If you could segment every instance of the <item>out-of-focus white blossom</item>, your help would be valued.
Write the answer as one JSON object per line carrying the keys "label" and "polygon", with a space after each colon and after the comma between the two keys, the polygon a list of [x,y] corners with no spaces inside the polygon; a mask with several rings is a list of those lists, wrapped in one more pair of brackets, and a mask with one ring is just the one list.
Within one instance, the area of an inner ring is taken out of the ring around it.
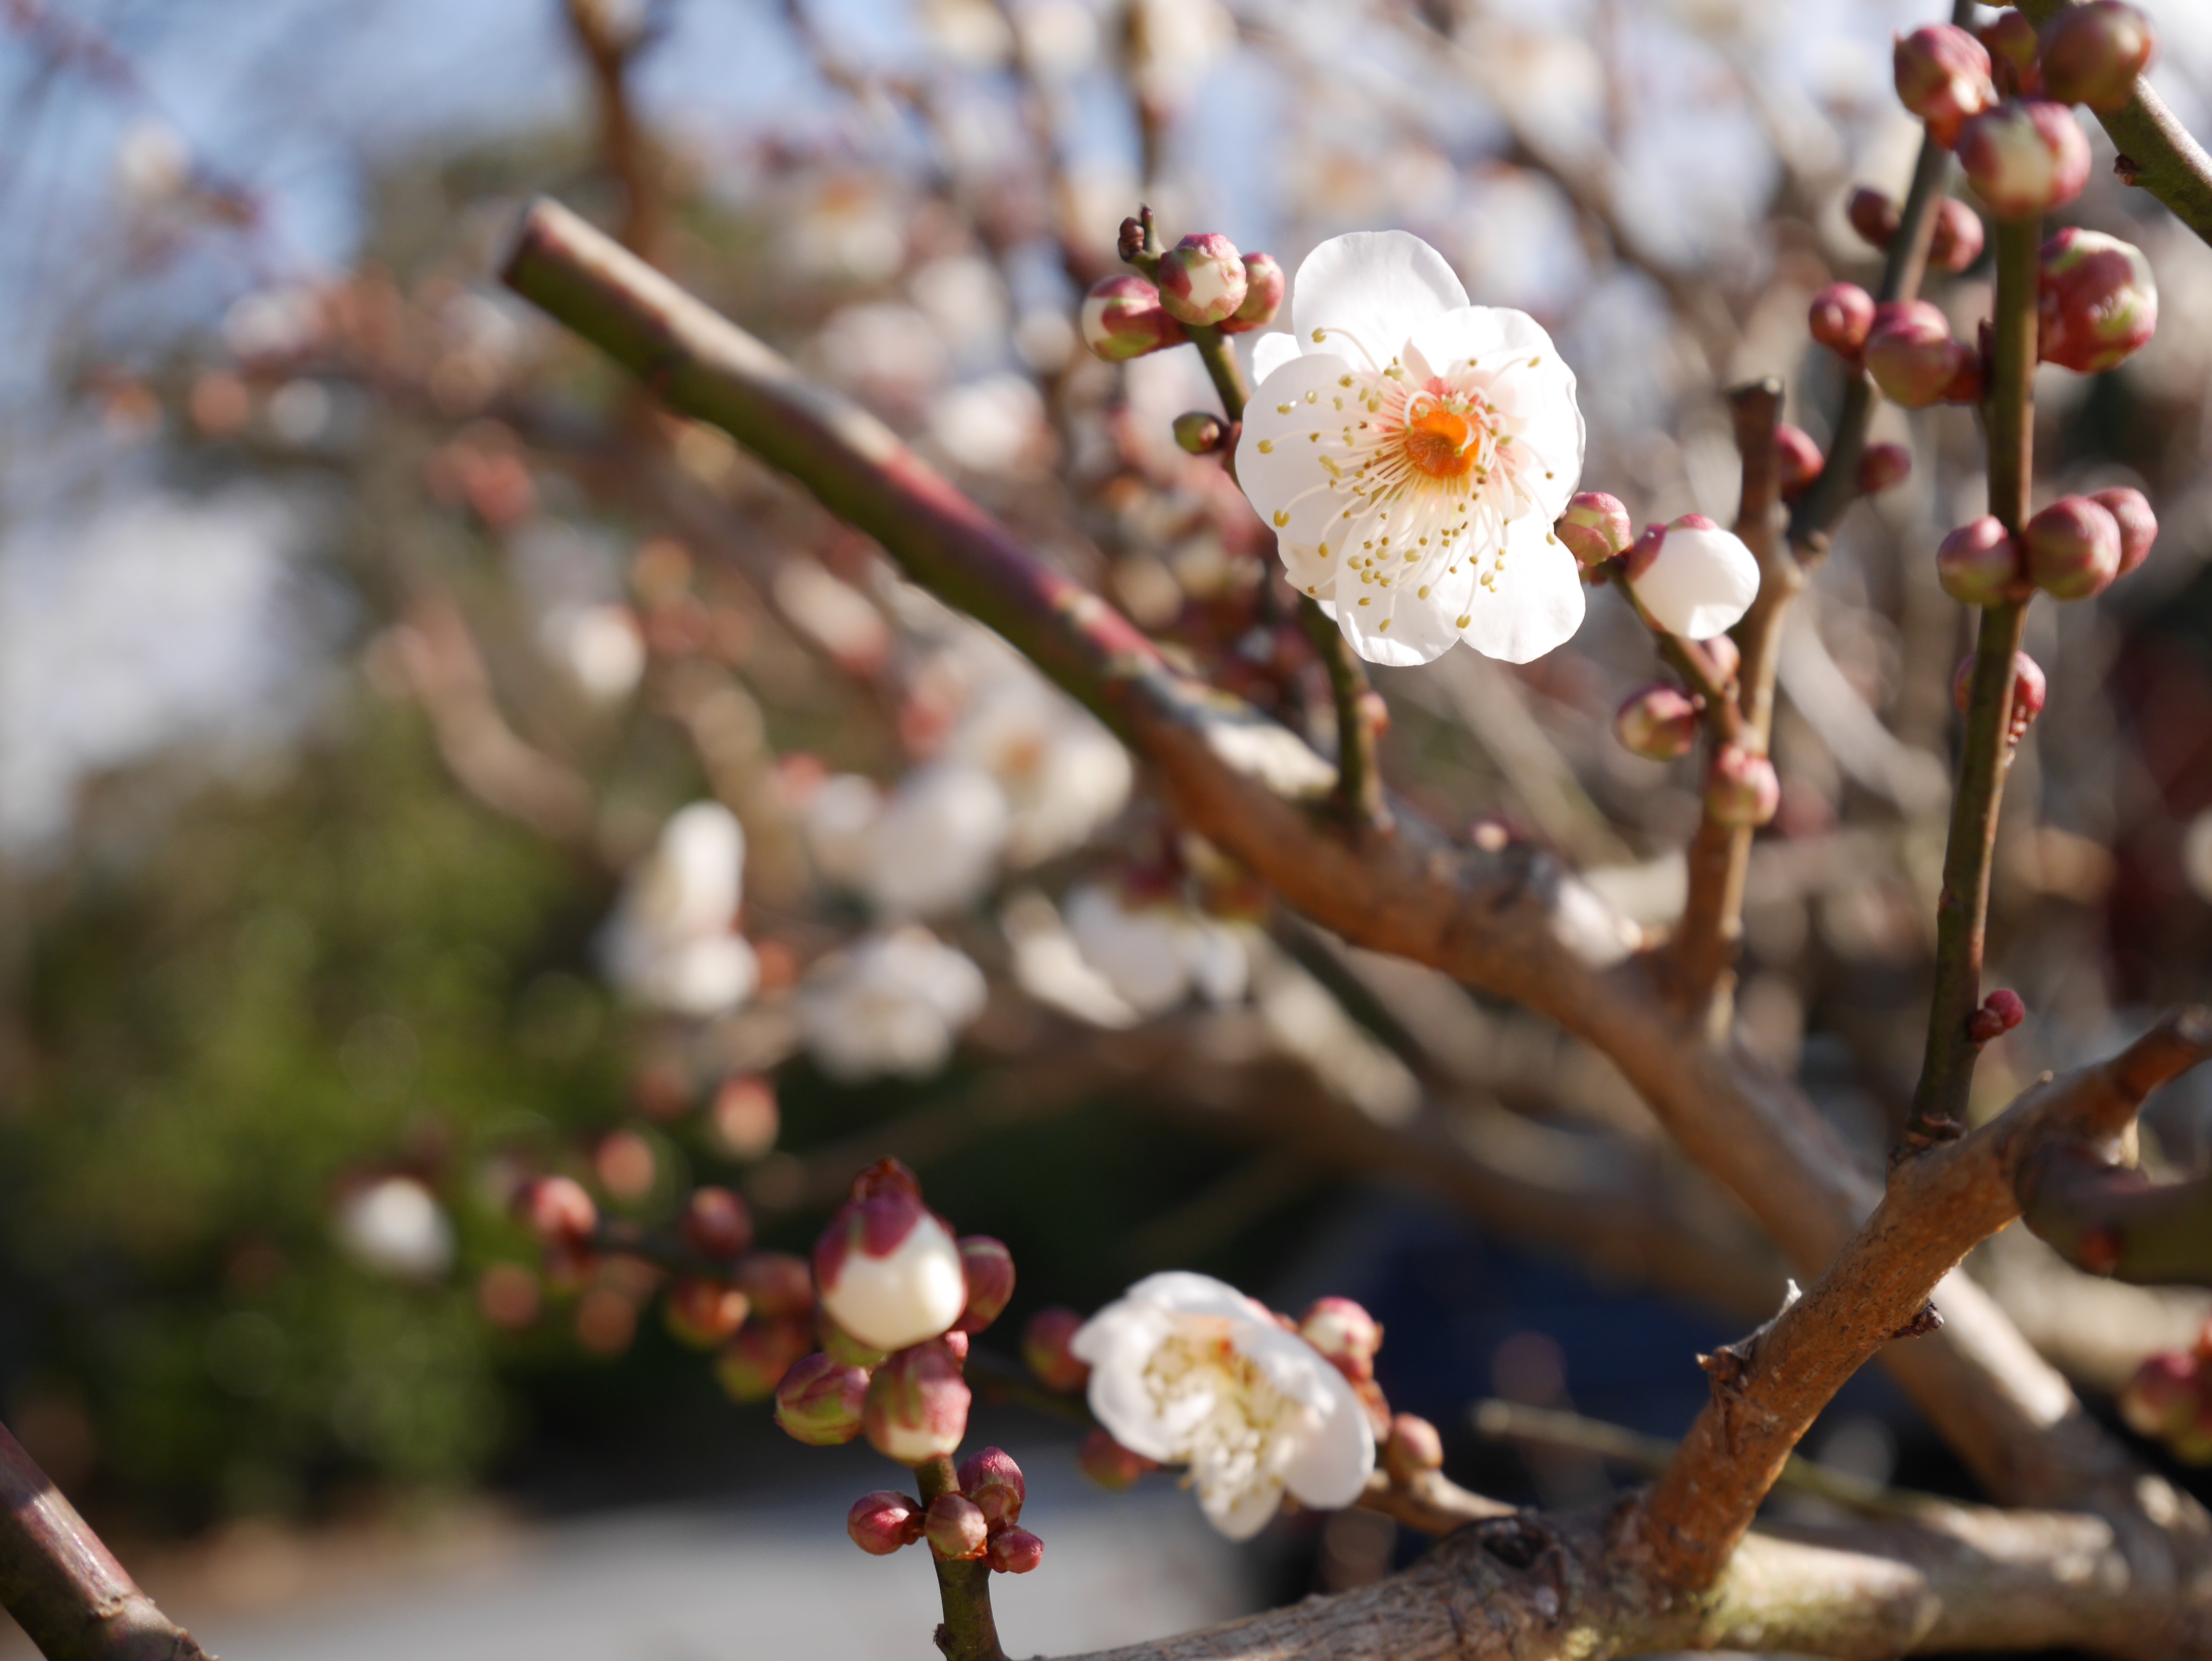
{"label": "out-of-focus white blossom", "polygon": [[1543,327],[1518,310],[1474,307],[1445,260],[1418,237],[1395,231],[1352,234],[1321,244],[1301,265],[1292,291],[1294,336],[1261,335],[1253,361],[1262,379],[1248,407],[1237,456],[1238,478],[1254,504],[1273,526],[1291,581],[1333,617],[1356,650],[1372,661],[1406,666],[1430,661],[1459,641],[1505,661],[1527,662],[1570,638],[1585,607],[1579,566],[1551,528],[1579,482],[1585,437],[1573,376]]}
{"label": "out-of-focus white blossom", "polygon": [[131,122],[118,142],[114,157],[116,180],[125,198],[136,206],[150,207],[169,201],[182,191],[192,175],[190,149],[176,130],[159,119],[143,118]]}
{"label": "out-of-focus white blossom", "polygon": [[986,636],[983,673],[948,741],[947,756],[985,770],[1000,788],[1009,809],[1003,852],[1009,865],[1023,868],[1074,850],[1123,809],[1134,773],[1127,751],[1097,720],[997,642]]}
{"label": "out-of-focus white blossom", "polygon": [[1118,884],[1084,884],[1072,891],[1064,907],[1068,929],[1085,963],[1104,977],[1121,998],[1143,1016],[1161,1014],[1195,994],[1215,1005],[1233,1001],[1245,992],[1249,963],[1243,943],[1232,928],[1197,913],[1174,897],[1139,898],[1127,895]]}
{"label": "out-of-focus white blossom", "polygon": [[367,1269],[403,1279],[429,1280],[442,1275],[452,1265],[456,1244],[453,1226],[435,1198],[422,1183],[410,1177],[392,1174],[351,1189],[339,1202],[336,1219],[337,1236],[344,1252]]}
{"label": "out-of-focus white blossom", "polygon": [[1142,98],[1171,107],[1186,100],[1211,65],[1236,40],[1236,21],[1217,0],[1127,0],[1122,24],[1131,75]]}
{"label": "out-of-focus white blossom", "polygon": [[702,801],[689,805],[669,819],[653,853],[633,869],[599,941],[602,958],[609,978],[635,998],[699,1019],[723,1013],[748,999],[757,983],[757,964],[750,945],[734,931],[741,894],[744,839],[737,818],[717,802]]}
{"label": "out-of-focus white blossom", "polygon": [[880,665],[890,649],[890,632],[882,615],[865,594],[816,562],[793,555],[781,560],[772,582],[774,599],[787,618],[848,671],[866,673]]}
{"label": "out-of-focus white blossom", "polygon": [[558,608],[546,615],[540,632],[547,649],[588,697],[601,703],[618,703],[635,691],[643,674],[647,659],[643,639],[634,613],[625,605],[608,604]]}
{"label": "out-of-focus white blossom", "polygon": [[810,856],[823,879],[840,887],[857,892],[864,886],[875,846],[874,830],[883,808],[883,793],[872,780],[856,774],[839,774],[824,780],[806,800],[801,812],[802,830]]}
{"label": "out-of-focus white blossom", "polygon": [[981,972],[970,959],[919,926],[866,938],[820,964],[799,991],[796,1008],[801,1037],[815,1062],[830,1078],[848,1084],[884,1074],[921,1079],[940,1069],[951,1056],[957,1032],[982,1012],[988,990]]}
{"label": "out-of-focus white blossom", "polygon": [[978,900],[992,884],[1008,830],[1008,811],[1005,794],[990,776],[977,767],[945,761],[914,770],[893,793],[872,830],[872,846],[861,887],[877,913],[890,920],[925,917],[966,909]]}
{"label": "out-of-focus white blossom", "polygon": [[1341,1372],[1304,1338],[1279,1325],[1269,1310],[1223,1282],[1187,1271],[1150,1275],[1085,1323],[1070,1342],[1071,1353],[1091,1366],[1088,1404],[1116,1442],[1148,1459],[1187,1464],[1205,1514],[1217,1530],[1232,1539],[1250,1538],[1273,1516],[1285,1491],[1306,1506],[1334,1509],[1354,1502],[1375,1466],[1375,1438],[1364,1409]]}
{"label": "out-of-focus white blossom", "polygon": [[1025,376],[1008,374],[963,384],[942,392],[931,400],[927,417],[930,437],[956,465],[972,472],[1002,474],[1032,472],[1046,437],[1044,405],[1034,384]]}
{"label": "out-of-focus white blossom", "polygon": [[937,49],[954,62],[972,68],[994,68],[1006,62],[1012,51],[1014,40],[1004,13],[989,0],[923,0],[918,9],[918,21]]}
{"label": "out-of-focus white blossom", "polygon": [[1012,971],[1018,986],[1040,1002],[1095,1026],[1117,1031],[1134,1025],[1143,1018],[1106,977],[1087,961],[1051,900],[1032,891],[1016,895],[1004,909],[1000,921],[1012,948]]}

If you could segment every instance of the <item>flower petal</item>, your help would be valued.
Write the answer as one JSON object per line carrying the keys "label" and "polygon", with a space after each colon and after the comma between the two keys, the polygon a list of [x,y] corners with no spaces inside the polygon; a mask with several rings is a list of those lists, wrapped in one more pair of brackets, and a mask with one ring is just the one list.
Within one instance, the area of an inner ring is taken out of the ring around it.
{"label": "flower petal", "polygon": [[1521,478],[1532,491],[1547,525],[1556,520],[1579,483],[1586,445],[1585,426],[1577,403],[1576,377],[1545,329],[1527,313],[1510,308],[1467,307],[1427,319],[1408,338],[1407,367],[1417,379],[1452,378],[1468,363],[1498,375],[1485,393],[1509,421],[1516,446],[1523,452]]}
{"label": "flower petal", "polygon": [[1279,1508],[1282,1489],[1274,1481],[1256,1480],[1251,1482],[1231,1487],[1210,1484],[1200,1487],[1200,1497],[1202,1509],[1212,1528],[1233,1542],[1250,1539],[1261,1532]]}
{"label": "flower petal", "polygon": [[1492,588],[1475,588],[1468,612],[1471,621],[1460,637],[1486,655],[1512,664],[1531,661],[1565,642],[1578,630],[1585,611],[1585,595],[1579,566],[1570,551],[1553,536],[1549,524],[1532,514],[1524,514],[1506,526],[1506,565]]}
{"label": "flower petal", "polygon": [[1281,331],[1273,331],[1257,336],[1253,342],[1251,356],[1252,374],[1255,383],[1262,382],[1277,369],[1300,355],[1297,337]]}
{"label": "flower petal", "polygon": [[1324,540],[1346,508],[1322,459],[1326,451],[1333,462],[1342,455],[1341,431],[1346,418],[1334,406],[1345,394],[1340,384],[1352,367],[1334,354],[1316,351],[1288,362],[1264,381],[1248,404],[1237,460],[1238,481],[1258,512],[1283,540],[1312,546]]}
{"label": "flower petal", "polygon": [[1228,1284],[1212,1277],[1189,1271],[1164,1271],[1148,1276],[1127,1288],[1123,1300],[1148,1304],[1176,1314],[1214,1316],[1237,1321],[1256,1321],[1273,1328],[1273,1316],[1266,1307]]}
{"label": "flower petal", "polygon": [[1347,1506],[1358,1498],[1376,1465],[1376,1449],[1371,1425],[1347,1383],[1332,1369],[1342,1401],[1312,1433],[1302,1439],[1285,1473],[1286,1487],[1302,1503],[1321,1508]]}
{"label": "flower petal", "polygon": [[[1360,348],[1376,359],[1373,368],[1385,368],[1422,321],[1468,304],[1465,289],[1442,256],[1419,238],[1405,231],[1356,232],[1322,242],[1302,262],[1293,285],[1291,306],[1295,335],[1302,352],[1322,350],[1358,357]],[[1330,335],[1319,343],[1313,338],[1316,329],[1345,332],[1348,338]]]}
{"label": "flower petal", "polygon": [[1746,545],[1731,532],[1716,526],[1711,528],[1669,527],[1651,564],[1633,581],[1637,598],[1665,630],[1691,640],[1704,641],[1723,632],[1739,620],[1758,593],[1760,575],[1755,558]]}

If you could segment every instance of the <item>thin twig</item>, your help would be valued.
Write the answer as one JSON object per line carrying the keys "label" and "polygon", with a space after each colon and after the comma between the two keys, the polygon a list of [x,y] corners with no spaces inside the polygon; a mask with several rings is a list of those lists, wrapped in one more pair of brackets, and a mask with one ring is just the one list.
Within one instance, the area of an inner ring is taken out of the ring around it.
{"label": "thin twig", "polygon": [[[991,1569],[985,1560],[950,1561],[930,1553],[939,1586],[944,1622],[936,1629],[933,1642],[946,1661],[1006,1661],[997,1634],[990,1594]],[[920,1497],[925,1508],[941,1495],[960,1492],[951,1458],[940,1456],[916,1468]]]}

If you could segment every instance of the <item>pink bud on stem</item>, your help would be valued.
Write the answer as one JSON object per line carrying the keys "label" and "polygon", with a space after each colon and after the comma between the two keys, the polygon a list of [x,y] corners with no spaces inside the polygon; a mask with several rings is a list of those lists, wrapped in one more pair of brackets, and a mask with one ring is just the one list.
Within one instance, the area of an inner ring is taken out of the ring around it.
{"label": "pink bud on stem", "polygon": [[[2016,745],[2045,708],[2047,698],[2047,680],[2039,665],[2023,651],[2014,655],[2014,678],[2008,744]],[[1954,705],[1961,714],[1968,709],[1976,657],[1970,655],[1962,660],[1954,674],[1953,688]]]}
{"label": "pink bud on stem", "polygon": [[1960,372],[1961,354],[1969,350],[1951,338],[1948,319],[1934,304],[1917,300],[1880,306],[1861,354],[1865,368],[1887,398],[1906,408],[1923,408],[1940,401],[1947,386]]}
{"label": "pink bud on stem", "polygon": [[1084,1323],[1084,1317],[1073,1310],[1057,1306],[1042,1309],[1031,1317],[1024,1329],[1022,1344],[1023,1358],[1033,1374],[1049,1390],[1068,1394],[1083,1388],[1090,1375],[1090,1366],[1073,1355],[1069,1348],[1070,1341]]}
{"label": "pink bud on stem", "polygon": [[1316,1299],[1302,1317],[1297,1330],[1303,1337],[1355,1384],[1372,1379],[1374,1359],[1383,1342],[1383,1329],[1359,1303],[1344,1297],[1328,1296]]}
{"label": "pink bud on stem", "polygon": [[1875,324],[1877,308],[1872,297],[1862,286],[1838,281],[1815,293],[1808,309],[1808,331],[1814,342],[1856,362]]}
{"label": "pink bud on stem", "polygon": [[2053,502],[2031,518],[2021,533],[2028,574],[2035,585],[2060,601],[2091,598],[2106,587],[2118,575],[2121,558],[2120,530],[2115,516],[2106,507],[2087,497],[2069,495]]}
{"label": "pink bud on stem", "polygon": [[1026,1495],[1025,1482],[1016,1461],[1000,1448],[986,1447],[961,1463],[957,1475],[961,1492],[979,1506],[994,1530],[1018,1522]]}
{"label": "pink bud on stem", "polygon": [[1276,319],[1286,294],[1288,279],[1279,262],[1268,253],[1253,252],[1242,256],[1247,284],[1245,297],[1232,315],[1218,326],[1224,334],[1243,333],[1262,328]]}
{"label": "pink bud on stem", "polygon": [[1158,289],[1139,276],[1125,274],[1104,279],[1091,289],[1080,311],[1080,329],[1085,343],[1093,354],[1108,362],[1122,362],[1180,344],[1188,338],[1181,325],[1164,309]]}
{"label": "pink bud on stem", "polygon": [[775,1415],[777,1424],[798,1442],[814,1446],[840,1445],[851,1441],[862,1432],[863,1411],[870,1381],[868,1373],[860,1368],[843,1366],[826,1353],[816,1353],[793,1364],[776,1387]]}
{"label": "pink bud on stem", "polygon": [[695,1189],[686,1201],[678,1225],[680,1237],[690,1250],[708,1259],[724,1260],[738,1256],[748,1250],[754,1239],[754,1226],[748,1209],[741,1198],[726,1188],[706,1186]]}
{"label": "pink bud on stem", "polygon": [[732,1281],[748,1296],[756,1316],[769,1318],[796,1317],[811,1313],[816,1302],[813,1277],[805,1262],[790,1253],[757,1250],[740,1258],[732,1271]]}
{"label": "pink bud on stem", "polygon": [[681,1342],[697,1348],[711,1349],[727,1341],[740,1327],[750,1312],[750,1301],[744,1293],[709,1276],[682,1276],[670,1284],[665,1301],[665,1319],[672,1333]]}
{"label": "pink bud on stem", "polygon": [[1863,448],[1856,476],[1857,487],[1863,494],[1875,495],[1899,484],[1910,475],[1912,464],[1911,452],[1904,446],[1892,441],[1869,444]]}
{"label": "pink bud on stem", "polygon": [[1233,317],[1249,295],[1249,279],[1244,264],[1232,241],[1218,232],[1188,234],[1162,257],[1158,269],[1159,301],[1170,318],[1186,326],[1219,325]]}
{"label": "pink bud on stem", "polygon": [[985,1556],[988,1542],[988,1525],[983,1512],[975,1504],[959,1494],[943,1494],[932,1501],[926,1514],[924,1534],[935,1556],[948,1561],[975,1561]]}
{"label": "pink bud on stem", "polygon": [[2094,493],[2090,499],[2106,508],[2114,517],[2121,535],[2121,558],[2117,575],[2124,577],[2140,567],[2147,558],[2156,538],[2158,529],[2157,519],[2142,493],[2130,487],[2118,487]]}
{"label": "pink bud on stem", "polygon": [[1986,240],[1981,219],[1966,203],[1948,196],[1936,204],[1929,256],[1930,264],[1937,269],[1954,274],[1967,270],[1981,254]]}
{"label": "pink bud on stem", "polygon": [[1440,1469],[1444,1460],[1440,1435],[1430,1421],[1408,1413],[1394,1415],[1383,1451],[1383,1463],[1392,1482],[1401,1487],[1411,1485],[1422,1475]]}
{"label": "pink bud on stem", "polygon": [[953,1328],[963,1335],[983,1331],[999,1317],[1012,1298],[1015,1285],[1015,1266],[1008,1247],[994,1238],[978,1235],[960,1238],[957,1244],[968,1290],[967,1301]]}
{"label": "pink bud on stem", "polygon": [[1818,444],[1801,429],[1788,423],[1780,423],[1776,429],[1776,465],[1779,494],[1784,502],[1795,501],[1819,477],[1824,460]]}
{"label": "pink bud on stem", "polygon": [[2025,1005],[2017,993],[2008,988],[1992,991],[1968,1019],[1968,1037],[1976,1045],[1986,1043],[2019,1026],[2026,1017]]}
{"label": "pink bud on stem", "polygon": [[2033,217],[2074,199],[2087,183],[2090,156],[2087,141],[2068,106],[2044,100],[2014,100],[1978,115],[1966,124],[1956,147],[1960,165],[1976,192],[2000,218]]}
{"label": "pink bud on stem", "polygon": [[1990,53],[1999,91],[2007,97],[2039,96],[2044,91],[2039,61],[2039,43],[2036,27],[2016,9],[2001,10],[1996,19],[1975,32]]}
{"label": "pink bud on stem", "polygon": [[1965,604],[1990,608],[2022,599],[2033,589],[2026,576],[2024,557],[2018,544],[1996,517],[1985,515],[1948,533],[1936,553],[1939,580],[1946,593]]}
{"label": "pink bud on stem", "polygon": [[1044,1544],[1035,1534],[1018,1527],[1009,1527],[991,1536],[986,1554],[990,1567],[996,1573],[1018,1574],[1030,1573],[1041,1564]]}
{"label": "pink bud on stem", "polygon": [[1956,143],[1963,124],[1990,106],[1996,99],[1989,52],[1975,36],[1952,24],[1926,25],[1897,40],[1893,52],[1893,82],[1901,103],[1925,123],[1938,143],[1948,147]]}
{"label": "pink bud on stem", "polygon": [[954,1452],[963,1438],[972,1395],[950,1349],[939,1341],[910,1347],[890,1356],[869,1380],[863,1415],[864,1429],[871,1445],[887,1457],[911,1467]]}
{"label": "pink bud on stem", "polygon": [[790,1319],[764,1320],[755,1318],[739,1329],[717,1355],[714,1365],[715,1376],[727,1394],[742,1404],[769,1398],[793,1365],[812,1348],[811,1335],[805,1323]]}
{"label": "pink bud on stem", "polygon": [[1632,526],[1624,505],[1615,497],[1602,492],[1582,492],[1571,497],[1554,531],[1582,565],[1590,569],[1622,552],[1633,539]]}
{"label": "pink bud on stem", "polygon": [[1723,744],[1716,750],[1707,776],[1704,797],[1707,812],[1717,823],[1736,827],[1753,827],[1771,822],[1780,803],[1779,781],[1771,760],[1735,744]]}
{"label": "pink bud on stem", "polygon": [[1887,194],[1863,186],[1854,190],[1846,204],[1846,216],[1853,229],[1870,246],[1879,250],[1886,250],[1899,229],[1902,220],[1898,203]]}
{"label": "pink bud on stem", "polygon": [[1667,684],[1654,684],[1631,694],[1616,712],[1614,728],[1619,741],[1632,753],[1656,761],[1670,761],[1687,753],[1695,743],[1698,720],[1698,708],[1684,692]]}
{"label": "pink bud on stem", "polygon": [[864,1496],[848,1511],[848,1535],[866,1552],[874,1555],[888,1555],[922,1537],[926,1516],[918,1500],[893,1491],[878,1491]]}
{"label": "pink bud on stem", "polygon": [[2156,40],[2149,20],[2135,7],[2115,0],[2087,0],[2087,3],[2068,6],[2058,12],[2043,31],[2040,58],[2044,89],[2050,97],[2065,103],[2082,103],[2100,113],[2111,113],[2129,103],[2136,82],[2156,56]]}
{"label": "pink bud on stem", "polygon": [[1091,1430],[1082,1445],[1079,1459],[1080,1469],[1092,1482],[1110,1491],[1121,1491],[1133,1485],[1139,1478],[1159,1468],[1157,1463],[1121,1445],[1103,1428]]}
{"label": "pink bud on stem", "polygon": [[517,1195],[517,1212],[536,1235],[541,1245],[550,1248],[577,1245],[588,1242],[598,1225],[596,1204],[579,1183],[563,1176],[544,1177],[526,1185]]}
{"label": "pink bud on stem", "polygon": [[2148,342],[2155,331],[2158,312],[2155,281],[2148,260],[2135,246],[2101,233],[2067,227],[2046,240],[2041,248],[2038,302],[2039,354],[2042,359],[2081,373],[2097,373],[2117,366]]}
{"label": "pink bud on stem", "polygon": [[1188,411],[1176,417],[1171,424],[1171,431],[1178,447],[1194,456],[1212,453],[1223,448],[1228,429],[1219,417],[1206,411]]}

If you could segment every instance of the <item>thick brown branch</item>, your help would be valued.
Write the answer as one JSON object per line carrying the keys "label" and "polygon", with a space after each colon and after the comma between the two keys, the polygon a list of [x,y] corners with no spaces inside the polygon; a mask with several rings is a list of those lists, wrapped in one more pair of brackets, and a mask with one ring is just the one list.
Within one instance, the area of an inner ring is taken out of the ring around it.
{"label": "thick brown branch", "polygon": [[0,1603],[50,1661],[213,1661],[191,1635],[161,1613],[5,1428],[0,1425]]}

